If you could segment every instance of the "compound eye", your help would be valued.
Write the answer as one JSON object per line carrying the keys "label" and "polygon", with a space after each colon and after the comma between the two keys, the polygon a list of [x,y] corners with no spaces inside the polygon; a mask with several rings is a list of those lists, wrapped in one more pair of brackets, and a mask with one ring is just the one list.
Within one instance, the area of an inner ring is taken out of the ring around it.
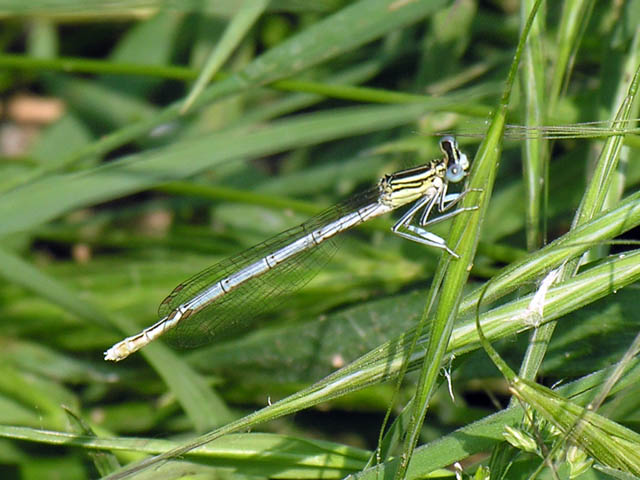
{"label": "compound eye", "polygon": [[447,167],[446,178],[447,180],[455,183],[461,181],[464,177],[466,173],[462,166],[458,164],[454,164]]}

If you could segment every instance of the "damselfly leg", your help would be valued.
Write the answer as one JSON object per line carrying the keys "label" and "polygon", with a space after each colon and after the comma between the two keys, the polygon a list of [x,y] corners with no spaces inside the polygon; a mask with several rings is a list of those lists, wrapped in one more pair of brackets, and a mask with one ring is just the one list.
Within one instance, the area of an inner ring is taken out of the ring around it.
{"label": "damselfly leg", "polygon": [[[438,203],[438,196],[422,201],[415,205],[419,208],[413,208],[398,221],[392,229],[394,233],[404,238],[426,245],[444,250],[449,254],[455,258],[459,258],[458,254],[448,247],[445,240],[441,237],[431,232],[427,231],[424,227],[435,224],[453,217],[465,211],[471,211],[477,209],[477,207],[471,207],[461,208],[427,221],[420,226],[412,225],[411,222],[420,208],[426,204],[425,210],[426,216],[423,212],[422,218],[427,218],[434,205]],[[462,194],[450,194],[454,198],[450,201],[457,203]]]}
{"label": "damselfly leg", "polygon": [[[480,189],[466,189],[460,193],[446,194],[447,184],[444,184],[442,190],[431,197],[426,196],[417,201],[399,220],[392,229],[394,233],[404,238],[423,244],[444,250],[456,259],[460,256],[447,246],[446,241],[441,237],[423,228],[449,219],[463,212],[476,210],[478,207],[470,207],[460,208],[448,213],[429,219],[430,214],[434,206],[438,206],[437,210],[441,213],[447,212],[462,200],[466,194],[472,191],[477,191]],[[410,224],[415,217],[422,210],[418,226]]]}
{"label": "damselfly leg", "polygon": [[[469,189],[465,188],[462,192],[458,193],[446,194],[447,189],[447,185],[445,185],[443,195],[440,196],[441,200],[438,206],[438,211],[442,213],[446,212],[456,205],[470,192],[480,192],[483,190],[478,188]],[[452,215],[448,214],[446,215],[442,215],[430,220],[428,219],[430,212],[425,209],[422,214],[420,220],[420,225],[423,226],[434,224],[451,217]],[[464,211],[474,210],[478,207],[468,207],[460,210]],[[454,215],[458,213],[455,211]]]}

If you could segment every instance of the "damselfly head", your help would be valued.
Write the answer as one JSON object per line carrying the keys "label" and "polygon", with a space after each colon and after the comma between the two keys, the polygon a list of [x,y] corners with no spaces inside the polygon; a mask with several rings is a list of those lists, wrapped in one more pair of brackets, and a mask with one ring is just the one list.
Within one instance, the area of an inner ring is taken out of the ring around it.
{"label": "damselfly head", "polygon": [[445,159],[447,163],[447,170],[445,176],[446,180],[455,183],[459,182],[466,176],[469,165],[469,161],[467,156],[459,150],[457,142],[453,136],[445,136],[440,141],[440,147],[445,156]]}

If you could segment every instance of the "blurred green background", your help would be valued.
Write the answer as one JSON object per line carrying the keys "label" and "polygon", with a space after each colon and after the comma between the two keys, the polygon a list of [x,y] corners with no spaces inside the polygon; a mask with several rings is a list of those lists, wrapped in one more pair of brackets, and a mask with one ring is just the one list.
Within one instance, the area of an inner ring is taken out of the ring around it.
{"label": "blurred green background", "polygon": [[[0,429],[0,478],[96,478],[140,457],[157,439],[184,438],[227,423],[311,384],[414,326],[424,307],[425,293],[440,252],[397,238],[388,231],[394,219],[385,217],[344,236],[339,250],[310,283],[252,321],[233,324],[212,344],[196,350],[172,350],[159,343],[116,365],[102,361],[102,352],[121,338],[155,322],[157,305],[175,286],[207,266],[297,224],[330,205],[374,184],[381,175],[437,158],[439,134],[457,133],[461,147],[472,159],[489,115],[497,106],[522,23],[524,2],[494,1],[230,1],[52,1],[0,2]],[[510,104],[510,123],[547,125],[612,119],[638,63],[639,1],[615,2],[548,2],[539,19],[528,71],[538,76],[543,111],[527,108],[531,85],[523,77]],[[243,448],[210,457],[150,474],[173,478],[188,473],[197,478],[340,478],[363,468],[389,406],[396,415],[414,390],[410,374],[396,404],[391,404],[394,382],[382,383],[259,427],[275,436],[238,437]],[[476,285],[568,230],[602,144],[601,138],[568,138],[548,144],[549,167],[523,167],[523,140],[507,138],[471,277]],[[560,322],[540,372],[545,385],[574,380],[620,360],[638,328],[637,294],[633,286],[572,312]],[[444,384],[432,402],[422,440],[434,441],[507,405],[506,385],[482,351],[458,357],[451,372],[454,404]],[[640,182],[640,163],[633,161],[638,139],[628,134],[610,207]],[[628,427],[638,428],[638,396],[631,386],[618,395],[605,414]],[[54,436],[38,436],[43,430],[110,438],[114,442],[93,450]],[[510,336],[499,344],[514,366],[527,346],[527,334]],[[525,453],[510,478],[525,478],[542,460]],[[487,456],[495,438],[467,454],[470,475]],[[302,460],[332,449],[337,461],[306,465]],[[148,439],[148,443],[125,443],[132,436]],[[433,230],[446,237],[447,223]],[[614,253],[630,247],[615,244]]]}

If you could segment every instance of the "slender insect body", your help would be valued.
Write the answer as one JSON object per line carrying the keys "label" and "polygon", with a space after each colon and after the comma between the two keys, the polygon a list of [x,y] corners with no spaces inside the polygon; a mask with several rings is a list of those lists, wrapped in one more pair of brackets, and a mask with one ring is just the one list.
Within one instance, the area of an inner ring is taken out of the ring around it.
{"label": "slender insect body", "polygon": [[[355,226],[408,204],[413,204],[391,230],[405,238],[442,249],[457,258],[457,253],[450,250],[443,239],[427,231],[423,227],[470,209],[459,209],[428,221],[429,214],[436,204],[441,213],[455,205],[464,194],[447,194],[448,182],[459,182],[464,176],[469,165],[466,155],[461,154],[453,137],[443,137],[440,143],[444,157],[421,166],[384,176],[380,181],[377,188],[331,209],[301,225],[203,271],[175,288],[159,307],[163,318],[138,334],[124,339],[105,352],[105,359],[120,361],[170,330],[175,334],[178,329],[201,336],[213,335],[224,320],[235,321],[236,317],[250,315],[242,301],[251,302],[256,309],[277,293],[290,291],[302,285],[309,267],[320,265],[314,255],[319,255],[334,236]],[[275,283],[275,271],[287,272],[296,278],[291,286]],[[410,224],[418,212],[422,212],[417,226]]]}
{"label": "slender insect body", "polygon": [[230,292],[235,288],[252,278],[260,276],[291,257],[311,248],[345,230],[376,216],[379,216],[390,211],[389,207],[379,204],[374,204],[362,208],[355,212],[310,233],[288,245],[233,274],[219,281],[221,288],[216,285],[210,289],[204,291],[191,301],[182,305],[185,309],[197,312],[198,308]]}
{"label": "slender insect body", "polygon": [[[230,292],[239,285],[250,279],[260,275],[264,273],[270,269],[269,265],[265,258],[263,258],[234,274],[220,281],[227,292]],[[208,295],[204,295],[205,299]]]}

